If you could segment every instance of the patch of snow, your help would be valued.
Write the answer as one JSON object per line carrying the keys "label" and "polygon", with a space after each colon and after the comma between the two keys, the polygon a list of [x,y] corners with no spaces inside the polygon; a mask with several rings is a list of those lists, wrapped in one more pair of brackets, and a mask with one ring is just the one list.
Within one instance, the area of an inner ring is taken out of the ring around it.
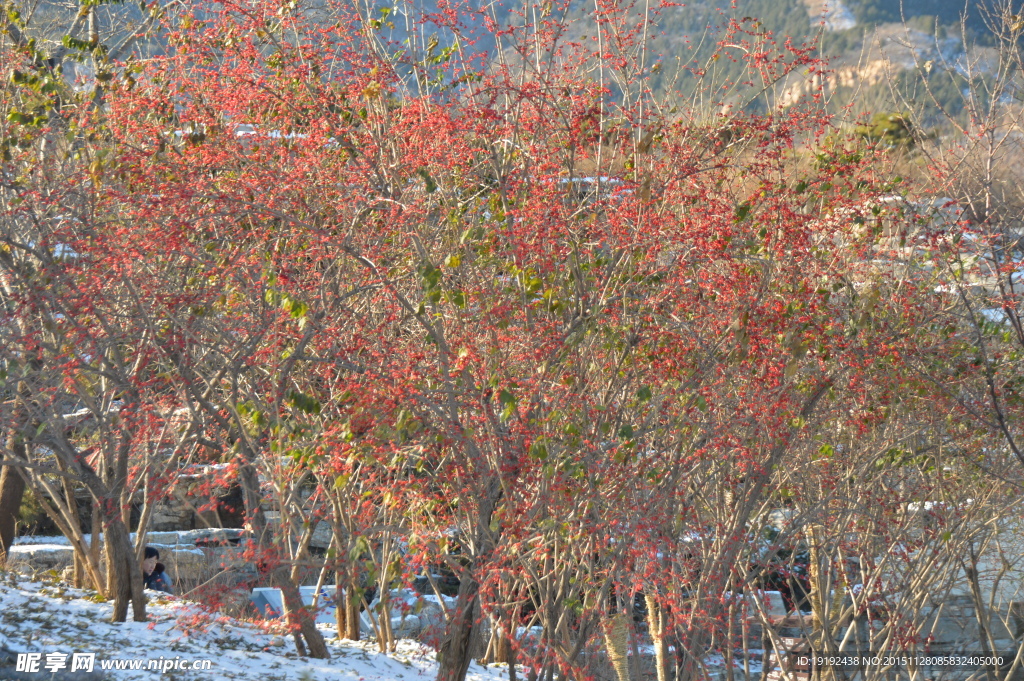
{"label": "patch of snow", "polygon": [[9,552],[12,556],[20,554],[26,554],[40,552],[57,552],[68,551],[72,547],[67,543],[64,544],[32,543],[30,544],[22,544],[12,545]]}
{"label": "patch of snow", "polygon": [[35,545],[45,544],[48,545],[54,545],[69,546],[70,542],[64,536],[20,536],[14,538],[12,542],[14,546],[34,544]]}
{"label": "patch of snow", "polygon": [[[209,529],[151,532],[147,533],[148,545],[171,547],[181,545],[194,545],[198,540],[219,539],[226,540],[239,539],[244,535],[245,531],[239,528],[207,528]],[[36,544],[48,544],[68,546],[71,542],[64,536],[21,536],[13,538],[13,545]],[[130,533],[130,539],[133,543],[136,539],[137,533]],[[91,535],[85,533],[84,538],[88,544],[91,540]]]}
{"label": "patch of snow", "polygon": [[1009,319],[1005,311],[1001,308],[979,309],[979,314],[987,321],[994,324],[1001,325],[1008,323]]}
{"label": "patch of snow", "polygon": [[828,4],[824,7],[823,18],[826,30],[831,31],[844,31],[856,27],[856,20],[851,10],[845,6],[841,0],[829,0]]}
{"label": "patch of snow", "polygon": [[[112,603],[89,600],[90,593],[60,585],[28,581],[9,574],[0,585],[0,646],[14,653],[27,652],[41,653],[45,663],[47,653],[95,653],[97,672],[103,660],[211,660],[209,671],[174,670],[174,679],[289,681],[304,678],[345,681],[408,681],[434,678],[438,670],[434,651],[413,640],[398,640],[396,652],[388,655],[377,652],[375,642],[338,640],[333,625],[318,625],[327,639],[331,660],[318,660],[298,657],[284,631],[274,624],[259,624],[204,613],[196,604],[148,590],[147,622],[111,623]],[[468,681],[499,681],[508,675],[505,666],[482,666],[473,662],[467,676]],[[140,670],[111,670],[104,672],[110,680],[151,680],[164,675],[144,668]],[[8,668],[0,666],[0,679]]]}

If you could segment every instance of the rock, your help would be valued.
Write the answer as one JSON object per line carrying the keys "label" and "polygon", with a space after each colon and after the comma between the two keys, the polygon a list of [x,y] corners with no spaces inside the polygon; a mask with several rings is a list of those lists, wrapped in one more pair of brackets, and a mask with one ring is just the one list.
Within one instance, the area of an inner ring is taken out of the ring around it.
{"label": "rock", "polygon": [[163,546],[169,546],[183,543],[179,533],[174,531],[152,531],[146,533],[146,541],[147,545],[156,544]]}
{"label": "rock", "polygon": [[[421,624],[418,636],[419,640],[429,645],[433,645],[439,643],[444,634],[447,622],[444,612],[436,596],[435,595],[420,596],[416,605],[411,611],[419,618]],[[445,597],[445,607],[450,610],[454,608],[455,600]]]}
{"label": "rock", "polygon": [[210,563],[202,550],[190,545],[178,545],[171,547],[156,547],[160,552],[160,561],[166,566],[166,571],[176,584],[181,580],[200,580],[206,578],[210,568]]}
{"label": "rock", "polygon": [[200,546],[231,546],[238,545],[242,540],[246,533],[244,529],[238,528],[204,528],[181,533],[182,540]]}
{"label": "rock", "polygon": [[325,521],[319,521],[315,529],[311,538],[310,545],[314,547],[325,549],[329,547],[333,533],[332,529],[329,523]]}
{"label": "rock", "polygon": [[157,502],[150,518],[150,528],[154,531],[173,531],[192,527],[194,523],[194,512],[191,505],[177,498],[174,497]]}
{"label": "rock", "polygon": [[415,638],[420,634],[421,628],[421,622],[419,617],[415,615],[405,615],[391,618],[391,624],[393,633],[395,638]]}
{"label": "rock", "polygon": [[74,553],[72,547],[66,544],[16,544],[10,548],[8,556],[8,566],[12,569],[25,568],[31,570],[54,570],[61,571],[68,566],[72,566]]}

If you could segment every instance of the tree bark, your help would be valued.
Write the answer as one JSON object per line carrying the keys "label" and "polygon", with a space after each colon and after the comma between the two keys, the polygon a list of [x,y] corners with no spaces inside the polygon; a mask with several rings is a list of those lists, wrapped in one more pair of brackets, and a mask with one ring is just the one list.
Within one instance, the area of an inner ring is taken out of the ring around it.
{"label": "tree bark", "polygon": [[[13,542],[17,521],[20,516],[20,509],[24,494],[26,484],[22,473],[12,466],[3,466],[0,472],[0,567],[6,565],[7,553]],[[25,443],[20,434],[17,430],[10,430],[5,442],[6,453],[11,459],[23,460],[27,459]],[[20,422],[27,417],[23,410],[19,410],[18,421]],[[24,384],[19,384],[19,388],[24,388]]]}
{"label": "tree bark", "polygon": [[[277,582],[280,586],[283,598],[284,614],[289,626],[298,626],[298,631],[305,643],[309,656],[318,659],[330,659],[330,655],[322,635],[316,627],[314,619],[308,608],[304,607],[299,590],[290,576],[287,566],[282,566],[276,569]],[[297,640],[297,647],[302,654],[302,650]]]}
{"label": "tree bark", "polygon": [[476,622],[476,614],[478,603],[479,586],[476,580],[466,574],[461,581],[456,606],[450,622],[437,654],[439,665],[437,681],[464,681],[471,659],[473,632]]}
{"label": "tree bark", "polygon": [[339,569],[336,573],[335,583],[336,587],[335,610],[336,625],[337,637],[340,639],[346,637],[347,629],[347,617],[348,611],[347,602],[348,600],[345,595],[345,580],[342,572]]}
{"label": "tree bark", "polygon": [[267,521],[262,508],[263,497],[261,493],[258,474],[254,465],[247,461],[239,467],[238,476],[239,484],[242,489],[244,505],[255,543],[262,545],[266,544]]}
{"label": "tree bark", "polygon": [[7,553],[13,542],[17,521],[20,516],[20,508],[25,488],[25,483],[20,473],[13,466],[4,466],[0,475],[0,567],[6,565]]}
{"label": "tree bark", "polygon": [[349,581],[344,600],[344,605],[346,612],[346,620],[347,628],[345,637],[351,640],[356,641],[360,640],[361,631],[360,628],[360,608],[362,597],[362,591],[359,581],[358,572],[354,561],[350,561],[349,572]]}
{"label": "tree bark", "polygon": [[137,622],[146,621],[146,615],[141,567],[135,556],[134,550],[129,538],[129,534],[118,512],[105,528],[105,546],[107,557],[108,579],[111,583],[114,599],[113,622],[126,622],[129,600],[133,607],[133,620]]}
{"label": "tree bark", "polygon": [[645,593],[648,621],[648,629],[653,642],[655,657],[657,681],[668,681],[668,648],[665,636],[665,614],[660,605],[651,593]]}
{"label": "tree bark", "polygon": [[620,611],[604,624],[604,636],[609,659],[616,673],[618,681],[631,681],[627,656],[629,633],[628,628],[628,616],[624,611]]}

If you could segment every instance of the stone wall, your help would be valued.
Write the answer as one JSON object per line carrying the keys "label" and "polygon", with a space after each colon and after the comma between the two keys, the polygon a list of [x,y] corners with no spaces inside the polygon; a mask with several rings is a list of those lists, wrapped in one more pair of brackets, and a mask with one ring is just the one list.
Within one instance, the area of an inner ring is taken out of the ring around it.
{"label": "stone wall", "polygon": [[[178,532],[151,532],[147,534],[146,545],[156,548],[177,593],[182,593],[212,579],[224,584],[256,579],[256,568],[243,557],[244,548],[238,545],[244,531],[237,529],[207,529]],[[8,565],[10,569],[32,572],[54,570],[60,573],[73,568],[73,549],[64,537],[36,538],[17,538],[9,554]]]}

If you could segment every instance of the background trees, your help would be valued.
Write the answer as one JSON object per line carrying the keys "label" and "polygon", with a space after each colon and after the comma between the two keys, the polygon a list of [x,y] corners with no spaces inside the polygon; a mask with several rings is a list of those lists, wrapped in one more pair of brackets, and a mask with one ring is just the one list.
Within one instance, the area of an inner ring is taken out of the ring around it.
{"label": "background trees", "polygon": [[[100,53],[92,93],[32,117],[12,107],[4,137],[16,141],[5,169],[4,252],[8,458],[51,502],[97,584],[101,567],[74,521],[73,493],[56,488],[57,477],[88,486],[105,529],[108,570],[123,618],[129,597],[143,616],[125,519],[135,491],[158,496],[184,460],[220,462],[243,489],[254,558],[281,587],[299,648],[321,658],[329,652],[297,594],[300,582],[333,580],[345,593],[338,626],[354,636],[364,588],[377,582],[382,613],[401,578],[443,568],[460,582],[439,646],[440,679],[463,678],[483,623],[489,623],[492,651],[536,661],[531,674],[584,676],[607,657],[622,681],[638,674],[623,648],[651,635],[660,678],[698,678],[708,649],[732,650],[740,592],[767,625],[761,590],[781,582],[812,611],[809,636],[825,649],[869,641],[891,647],[917,643],[918,610],[900,607],[944,586],[989,521],[1014,502],[1014,472],[964,453],[988,440],[956,418],[959,395],[937,389],[922,365],[974,378],[976,369],[945,361],[964,353],[965,337],[947,324],[949,278],[925,250],[958,234],[950,224],[941,235],[892,194],[902,189],[885,147],[843,132],[815,92],[785,108],[775,96],[789,77],[819,82],[825,68],[812,46],[779,43],[756,20],[727,21],[723,41],[690,75],[713,81],[723,57],[743,65],[743,79],[713,83],[689,100],[656,97],[651,42],[659,18],[653,9],[622,2],[589,9],[593,41],[574,35],[568,5],[489,13],[464,7],[400,15],[334,2],[308,7],[256,1],[206,6],[177,4],[153,21],[163,39],[158,57],[119,62]],[[881,629],[847,635],[852,621],[873,611],[886,615]],[[932,509],[944,529],[918,529],[911,505]],[[309,548],[321,522],[330,527],[331,549],[317,557]],[[782,506],[792,519],[766,537],[764,518]],[[35,85],[11,74],[10,108]],[[806,554],[806,588],[791,581],[798,553]],[[484,32],[496,52],[476,55],[469,48]],[[996,470],[1007,486],[984,487],[978,473]],[[390,619],[381,616],[377,637],[388,646]],[[535,640],[518,629],[539,624]]]}

